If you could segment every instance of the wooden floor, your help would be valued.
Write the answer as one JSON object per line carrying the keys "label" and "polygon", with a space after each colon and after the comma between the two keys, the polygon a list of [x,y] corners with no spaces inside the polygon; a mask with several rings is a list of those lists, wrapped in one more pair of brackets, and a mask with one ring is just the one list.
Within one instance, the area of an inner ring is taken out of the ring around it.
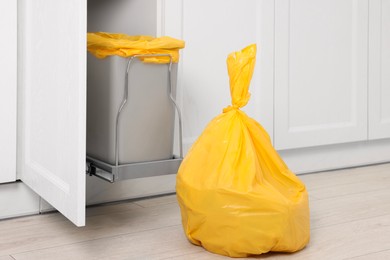
{"label": "wooden floor", "polygon": [[[112,205],[87,208],[87,227],[77,228],[58,213],[47,214],[0,221],[0,260],[47,259],[180,259],[229,259],[209,253],[200,247],[191,245],[186,239],[181,228],[179,209],[174,195]],[[305,249],[294,254],[267,254],[257,257],[261,259],[298,259],[303,260],[318,259],[390,259],[390,164],[380,165],[300,176],[309,189],[311,213],[311,242]]]}

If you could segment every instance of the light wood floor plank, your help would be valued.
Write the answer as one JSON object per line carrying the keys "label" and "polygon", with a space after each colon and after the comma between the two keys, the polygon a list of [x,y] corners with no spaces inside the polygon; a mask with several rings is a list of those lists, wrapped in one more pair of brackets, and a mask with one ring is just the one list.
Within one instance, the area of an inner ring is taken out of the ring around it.
{"label": "light wood floor plank", "polygon": [[149,207],[162,205],[166,204],[177,203],[176,195],[167,195],[169,196],[164,196],[147,199],[136,201],[134,203],[142,207]]}
{"label": "light wood floor plank", "polygon": [[298,176],[313,189],[325,187],[329,187],[329,185],[337,186],[338,185],[342,185],[350,183],[357,183],[363,180],[370,180],[371,176],[366,173],[378,176],[383,174],[390,173],[390,164],[379,164],[377,165],[360,167],[356,168],[345,169],[334,171],[313,173],[300,175]]}
{"label": "light wood floor plank", "polygon": [[390,175],[390,164],[379,164],[381,165],[368,166],[356,168],[346,169],[335,171],[316,173],[311,174],[299,175],[299,178],[312,190],[320,188],[334,187],[335,186],[363,182],[367,180],[372,180],[372,176],[374,175],[378,178]]}
{"label": "light wood floor plank", "polygon": [[0,260],[13,260],[15,259],[10,256],[0,256]]}
{"label": "light wood floor plank", "polygon": [[[38,225],[40,224],[45,225],[49,223],[58,222],[69,221],[65,217],[58,213],[47,213],[40,215],[35,215],[22,217],[10,219],[6,219],[0,220],[0,230],[17,228],[26,227],[32,225]],[[126,202],[128,203],[122,203],[108,204],[106,205],[89,207],[86,212],[86,217],[92,216],[101,215],[120,212],[126,211],[142,207],[134,203]]]}
{"label": "light wood floor plank", "polygon": [[[52,259],[55,255],[57,259],[163,259],[223,259],[222,257],[206,252],[202,248],[189,244],[185,238],[180,226],[174,226],[161,229],[131,234],[110,238],[106,238],[58,247],[33,251],[21,254],[12,255],[16,260],[32,259]],[[366,255],[390,248],[390,240],[388,236],[390,229],[390,215],[352,222],[345,224],[322,228],[318,229],[313,233],[311,242],[307,248],[294,254],[271,254],[262,256],[271,259],[303,259],[312,260],[330,259],[335,260],[358,256]],[[366,241],[369,236],[370,241]]]}
{"label": "light wood floor plank", "polygon": [[362,179],[357,183],[352,183],[340,185],[333,185],[331,184],[327,187],[322,188],[318,189],[313,189],[308,185],[308,190],[309,194],[317,199],[337,198],[348,195],[352,194],[367,193],[380,190],[390,190],[390,172],[385,172],[384,174],[375,176],[375,179],[367,180]]}
{"label": "light wood floor plank", "polygon": [[200,252],[204,250],[199,247],[191,245],[186,239],[183,233],[181,226],[176,225],[171,227],[119,236],[88,241],[59,247],[51,248],[18,254],[14,254],[13,257],[18,260],[30,260],[53,259],[54,256],[56,260],[80,259],[160,259],[167,258],[171,256],[183,255],[187,253]]}
{"label": "light wood floor plank", "polygon": [[117,213],[138,209],[142,207],[140,206],[135,203],[127,202],[123,202],[125,203],[116,203],[97,206],[88,207],[86,211],[86,214],[87,218],[90,217],[95,216],[108,214]]}
{"label": "light wood floor plank", "polygon": [[390,249],[390,240],[389,236],[390,228],[390,215],[383,216],[336,225],[317,229],[312,232],[312,238],[310,244],[306,249],[291,255],[275,255],[274,259],[303,259],[307,260],[316,259],[344,259],[364,255],[383,250]]}
{"label": "light wood floor plank", "polygon": [[384,250],[386,251],[382,251],[365,255],[359,256],[360,257],[348,258],[348,260],[383,260],[390,259],[390,250]]}
{"label": "light wood floor plank", "polygon": [[180,214],[178,214],[179,209],[177,204],[166,204],[158,207],[142,208],[116,213],[88,217],[86,227],[78,228],[68,221],[57,222],[34,225],[19,228],[15,227],[1,230],[0,243],[0,255],[9,255],[32,250],[75,243],[89,240],[149,230],[180,224]]}
{"label": "light wood floor plank", "polygon": [[[171,195],[121,204],[113,204],[87,209],[87,227],[77,228],[59,214],[51,214],[0,221],[0,255],[5,255],[0,260],[10,260],[9,254],[17,259],[120,259],[227,259],[227,258],[212,254],[199,247],[191,245],[185,237],[181,226],[180,211],[176,201],[176,197]],[[305,260],[316,259],[390,259],[390,178],[390,164],[379,165],[299,176],[307,185],[310,196],[312,240],[307,248],[294,254],[269,254],[258,257],[260,259],[301,259]]]}
{"label": "light wood floor plank", "polygon": [[376,192],[356,194],[342,197],[323,200],[318,200],[310,203],[312,229],[314,229],[326,226],[349,222],[357,220],[386,215],[390,215],[390,189],[386,190],[380,190]]}
{"label": "light wood floor plank", "polygon": [[[224,256],[222,256],[208,252],[204,250],[205,251],[189,254],[176,256],[174,257],[169,257],[162,260],[165,260],[208,260],[224,260],[231,259]],[[237,258],[241,260],[246,259],[257,259],[255,258]]]}
{"label": "light wood floor plank", "polygon": [[2,234],[3,230],[7,230],[5,229],[11,230],[15,228],[20,228],[29,226],[34,225],[38,225],[40,224],[45,225],[49,223],[65,221],[67,221],[67,219],[60,214],[44,214],[40,215],[36,215],[7,219],[0,220],[0,234]]}

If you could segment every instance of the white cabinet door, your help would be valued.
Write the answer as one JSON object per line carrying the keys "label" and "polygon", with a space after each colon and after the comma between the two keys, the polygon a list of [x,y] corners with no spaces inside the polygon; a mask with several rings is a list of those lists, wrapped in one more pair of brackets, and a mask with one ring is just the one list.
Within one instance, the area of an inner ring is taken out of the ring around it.
{"label": "white cabinet door", "polygon": [[85,222],[85,177],[86,84],[86,0],[20,0],[19,4],[20,68],[20,102],[19,163],[21,180],[78,226],[83,226]]}
{"label": "white cabinet door", "polygon": [[369,30],[370,34],[369,41],[369,103],[369,139],[390,138],[390,0],[372,0],[370,3],[370,26]]}
{"label": "white cabinet door", "polygon": [[178,96],[182,107],[184,130],[184,144],[187,149],[197,138],[211,119],[221,113],[223,108],[231,104],[229,89],[229,81],[226,64],[227,55],[232,52],[240,50],[250,44],[258,42],[258,49],[256,66],[250,89],[251,99],[248,104],[243,110],[262,124],[272,134],[273,109],[272,105],[273,87],[273,21],[274,5],[272,1],[264,0],[215,0],[211,1],[207,0],[190,1],[178,0],[158,1],[158,9],[163,11],[156,21],[161,21],[158,27],[158,33],[181,38],[186,41],[186,46],[182,51],[180,63],[178,83],[179,89]]}
{"label": "white cabinet door", "polygon": [[368,48],[368,0],[276,0],[275,5],[275,143],[277,149],[285,149],[323,145],[363,140],[367,139],[367,62]]}
{"label": "white cabinet door", "polygon": [[0,183],[5,182],[15,181],[16,177],[16,121],[17,76],[17,1],[13,0],[5,0],[0,2],[0,8],[3,12],[0,16],[0,29],[2,36],[0,42],[0,49],[2,53],[0,60],[0,121],[1,125],[0,130]]}

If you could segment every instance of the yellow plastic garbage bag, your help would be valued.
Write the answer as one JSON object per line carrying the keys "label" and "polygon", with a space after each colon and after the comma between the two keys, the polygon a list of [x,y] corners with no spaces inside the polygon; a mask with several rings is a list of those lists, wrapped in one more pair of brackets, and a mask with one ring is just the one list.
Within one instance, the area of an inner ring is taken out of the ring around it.
{"label": "yellow plastic garbage bag", "polygon": [[177,196],[181,211],[182,223],[186,236],[193,244],[202,246],[210,252],[233,257],[243,257],[265,253],[270,251],[293,252],[302,249],[309,242],[310,230],[308,195],[305,186],[287,167],[274,149],[268,135],[261,125],[239,109],[246,105],[250,97],[248,90],[254,67],[256,52],[256,45],[250,45],[241,51],[230,54],[227,59],[232,105],[224,109],[222,114],[212,120],[190,150],[179,168],[176,186]]}
{"label": "yellow plastic garbage bag", "polygon": [[[177,63],[179,60],[179,49],[184,48],[186,42],[166,36],[157,38],[150,36],[131,36],[124,34],[120,34],[101,32],[97,32],[95,33],[87,33],[87,47],[88,51],[98,58],[104,58],[111,55],[117,55],[123,57],[127,57],[139,54],[170,54],[173,62]],[[169,63],[169,57],[154,57],[142,58],[143,62],[156,63]]]}

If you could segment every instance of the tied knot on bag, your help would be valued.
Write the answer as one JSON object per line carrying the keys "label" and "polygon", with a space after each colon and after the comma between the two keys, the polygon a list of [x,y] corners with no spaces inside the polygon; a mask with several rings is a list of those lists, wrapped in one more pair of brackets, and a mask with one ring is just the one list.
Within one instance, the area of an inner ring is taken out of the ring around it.
{"label": "tied knot on bag", "polygon": [[229,106],[223,109],[223,113],[226,113],[232,110],[239,110],[239,106],[235,105],[229,105]]}

